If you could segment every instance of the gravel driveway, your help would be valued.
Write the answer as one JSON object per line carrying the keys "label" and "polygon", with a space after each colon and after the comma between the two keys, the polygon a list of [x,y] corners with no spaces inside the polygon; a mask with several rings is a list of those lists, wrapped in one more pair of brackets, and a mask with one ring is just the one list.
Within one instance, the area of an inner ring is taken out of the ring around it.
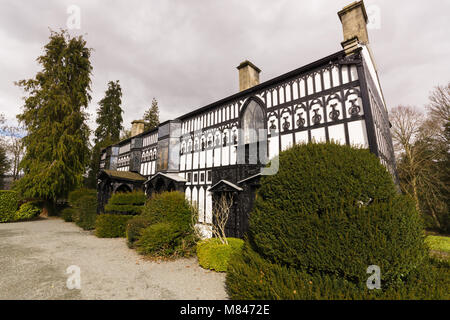
{"label": "gravel driveway", "polygon": [[[67,223],[57,217],[28,222],[0,224],[0,299],[227,299],[224,287],[225,275],[205,270],[199,267],[196,258],[165,262],[155,262],[147,261],[126,246],[126,239],[102,239],[95,237],[92,232],[84,231],[72,223]],[[66,283],[69,276],[65,270],[72,265],[78,266],[81,271],[81,289],[68,289]]]}

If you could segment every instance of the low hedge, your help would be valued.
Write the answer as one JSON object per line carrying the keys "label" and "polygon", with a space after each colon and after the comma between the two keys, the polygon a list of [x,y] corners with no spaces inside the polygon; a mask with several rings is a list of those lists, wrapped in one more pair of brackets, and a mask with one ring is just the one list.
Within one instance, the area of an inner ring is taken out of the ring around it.
{"label": "low hedge", "polygon": [[15,213],[19,207],[19,204],[20,198],[18,193],[14,191],[4,190],[0,190],[0,222],[6,222],[13,221]]}
{"label": "low hedge", "polygon": [[81,197],[78,201],[79,201],[78,207],[76,210],[77,214],[76,215],[76,221],[75,219],[76,224],[85,230],[91,230],[95,228],[95,223],[97,216],[97,197],[92,195],[86,195]]}
{"label": "low hedge", "polygon": [[446,300],[450,299],[450,263],[442,261],[429,260],[409,273],[408,276],[394,286],[384,287],[380,290],[367,290],[366,281],[354,283],[336,275],[314,273],[312,274],[289,267],[269,262],[245,244],[241,254],[233,256],[229,264],[226,279],[226,289],[230,298],[234,300]]}
{"label": "low hedge", "polygon": [[197,243],[197,255],[200,266],[206,269],[210,269],[219,272],[223,272],[227,271],[228,264],[231,256],[241,251],[244,241],[240,239],[234,238],[227,238],[228,244],[224,244],[217,238],[212,238],[203,240]]}
{"label": "low hedge", "polygon": [[95,227],[96,231],[95,232],[97,237],[104,238],[109,238],[126,237],[126,230],[128,221],[132,218],[131,216],[123,215],[100,214],[102,215],[97,216]]}
{"label": "low hedge", "polygon": [[129,220],[128,221],[126,230],[127,244],[130,248],[133,248],[135,243],[139,238],[141,235],[142,230],[151,225],[151,220],[145,217],[141,216],[136,216]]}
{"label": "low hedge", "polygon": [[29,220],[34,218],[40,215],[42,211],[42,206],[39,202],[35,202],[31,201],[33,202],[28,202],[21,205],[18,211],[15,212],[14,217],[14,221],[20,221]]}
{"label": "low hedge", "polygon": [[61,211],[60,216],[65,222],[72,222],[74,221],[74,217],[76,213],[76,210],[72,208],[68,207],[69,208],[65,208]]}
{"label": "low hedge", "polygon": [[94,189],[81,188],[73,191],[69,193],[68,198],[69,205],[73,208],[75,208],[79,207],[81,198],[82,198],[86,196],[90,196],[97,197],[97,191]]}
{"label": "low hedge", "polygon": [[156,257],[165,257],[190,256],[194,252],[195,240],[193,234],[186,234],[181,231],[176,224],[169,222],[158,222],[160,223],[153,224],[143,230],[139,238],[135,243],[135,246],[139,254],[150,255]]}
{"label": "low hedge", "polygon": [[113,214],[130,215],[137,215],[141,213],[144,205],[147,199],[146,195],[141,191],[133,191],[135,192],[121,193],[116,193],[112,195],[108,202],[105,206],[105,213]]}

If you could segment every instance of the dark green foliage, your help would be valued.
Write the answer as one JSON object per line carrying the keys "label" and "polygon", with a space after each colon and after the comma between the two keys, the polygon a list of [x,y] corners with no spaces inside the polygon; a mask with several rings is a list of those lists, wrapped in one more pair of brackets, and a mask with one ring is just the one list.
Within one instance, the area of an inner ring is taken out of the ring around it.
{"label": "dark green foliage", "polygon": [[154,223],[169,221],[177,226],[177,229],[183,232],[191,230],[191,219],[192,209],[191,207],[185,198],[184,194],[179,192],[163,192],[163,193],[154,195],[143,208],[142,215],[143,216],[149,219]]}
{"label": "dark green foliage", "polygon": [[9,161],[6,153],[6,149],[0,143],[0,188],[4,187],[2,185],[3,181],[2,179],[4,174],[9,170],[10,166],[10,161]]}
{"label": "dark green foliage", "polygon": [[97,216],[95,227],[96,231],[96,236],[102,238],[107,238],[126,237],[126,229],[128,221],[132,218],[131,216],[123,215],[102,214]]}
{"label": "dark green foliage", "polygon": [[97,175],[99,171],[100,158],[101,154],[101,149],[118,142],[120,139],[120,133],[123,128],[122,124],[123,120],[122,115],[123,111],[121,107],[121,100],[122,94],[121,87],[118,80],[117,81],[108,81],[108,89],[106,90],[104,98],[99,103],[99,107],[97,110],[97,115],[96,122],[98,126],[95,131],[94,147],[92,151],[90,169],[88,177],[88,185],[91,187],[95,187],[97,182]]}
{"label": "dark green foliage", "polygon": [[195,245],[195,238],[191,224],[192,215],[192,209],[182,193],[178,192],[165,192],[156,195],[148,201],[143,210],[142,217],[148,219],[149,226],[142,230],[139,240],[134,243],[139,253],[160,256],[166,257],[171,256],[188,256],[193,253]]}
{"label": "dark green foliage", "polygon": [[20,198],[18,193],[14,191],[12,191],[0,190],[0,222],[6,222],[13,221],[14,219],[14,215],[19,206],[19,204]]}
{"label": "dark green foliage", "polygon": [[95,228],[95,223],[97,216],[97,197],[90,195],[85,195],[78,200],[79,204],[77,208],[77,216],[75,220],[76,224],[85,230],[91,230]]}
{"label": "dark green foliage", "polygon": [[70,208],[65,208],[61,211],[60,215],[62,219],[66,222],[74,222],[73,217],[76,213],[76,210],[72,208],[68,207]]}
{"label": "dark green foliage", "polygon": [[40,215],[42,211],[42,204],[38,202],[34,201],[30,201],[32,202],[27,202],[21,205],[18,211],[16,211],[14,217],[14,221],[20,221],[29,220],[34,218]]}
{"label": "dark green foliage", "polygon": [[136,216],[129,220],[128,222],[126,231],[127,243],[130,248],[134,248],[134,243],[138,240],[141,234],[142,230],[151,225],[151,220],[142,216]]}
{"label": "dark green foliage", "polygon": [[312,274],[292,268],[272,263],[262,257],[245,244],[241,254],[233,256],[230,260],[226,280],[226,289],[230,298],[236,300],[343,300],[347,299],[354,300],[382,299],[386,300],[427,299],[437,299],[448,300],[450,296],[450,266],[447,262],[427,261],[419,268],[409,273],[399,284],[379,290],[368,290],[365,281],[356,284],[339,276],[316,273]]}
{"label": "dark green foliage", "polygon": [[79,200],[83,197],[88,195],[91,196],[97,196],[97,192],[95,189],[79,188],[81,189],[77,189],[69,193],[68,198],[69,205],[75,208],[79,206]]}
{"label": "dark green foliage", "polygon": [[[386,289],[404,286],[410,276],[426,267],[425,261],[428,253],[424,243],[423,224],[413,202],[408,198],[397,194],[391,177],[375,156],[364,150],[330,144],[310,144],[296,146],[280,154],[279,172],[275,175],[263,177],[250,218],[247,249],[241,258],[237,259],[229,269],[227,284],[231,296],[245,299],[258,297],[272,299],[351,298],[365,288],[365,282],[368,277],[366,270],[369,265],[378,265],[381,269],[382,285]],[[246,289],[246,284],[260,283],[259,287]],[[309,281],[319,286],[308,287]],[[256,272],[252,277],[247,273]],[[257,278],[261,273],[263,278]]]}
{"label": "dark green foliage", "polygon": [[[360,282],[367,278],[366,269],[368,265],[377,265],[381,268],[383,282],[392,283],[408,273],[422,263],[427,254],[424,242],[423,224],[413,202],[404,196],[398,196],[385,203],[374,203],[368,206],[326,211],[322,213],[312,212],[278,211],[265,202],[259,203],[252,213],[251,239],[255,249],[272,262],[293,267],[299,270],[337,275],[353,281]],[[266,225],[270,219],[270,226]]]}
{"label": "dark green foliage", "polygon": [[136,215],[141,213],[144,205],[147,199],[146,195],[141,191],[134,191],[136,192],[122,193],[116,193],[112,195],[108,202],[105,206],[105,212],[113,214],[121,214]]}
{"label": "dark green foliage", "polygon": [[17,182],[17,189],[25,198],[37,198],[53,202],[60,198],[65,198],[70,191],[81,185],[89,160],[89,128],[86,123],[88,115],[85,111],[91,99],[90,92],[91,81],[90,76],[92,68],[90,61],[91,49],[87,48],[85,40],[81,36],[72,38],[65,30],[58,33],[51,31],[50,40],[44,47],[44,54],[37,59],[42,68],[33,79],[19,81],[18,85],[28,93],[24,100],[23,113],[17,116],[18,120],[24,124],[27,134],[23,139],[26,152],[20,166],[26,175]]}
{"label": "dark green foliage", "polygon": [[203,240],[197,243],[197,250],[196,250],[199,263],[200,266],[206,269],[210,269],[214,270],[218,272],[223,272],[227,271],[228,264],[231,256],[235,254],[240,252],[244,243],[242,239],[231,238],[227,238],[228,244],[224,244],[217,238],[212,238]]}
{"label": "dark green foliage", "polygon": [[144,128],[147,131],[158,127],[159,123],[160,123],[159,118],[159,111],[157,99],[153,98],[151,107],[145,112],[143,119],[145,121]]}

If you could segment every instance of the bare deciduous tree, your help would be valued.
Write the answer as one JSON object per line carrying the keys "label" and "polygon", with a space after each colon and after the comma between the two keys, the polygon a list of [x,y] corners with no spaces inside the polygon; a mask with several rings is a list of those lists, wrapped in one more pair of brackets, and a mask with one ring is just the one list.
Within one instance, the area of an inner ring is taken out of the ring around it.
{"label": "bare deciduous tree", "polygon": [[230,215],[231,209],[233,205],[233,195],[227,192],[223,192],[214,205],[214,207],[212,212],[214,221],[212,231],[213,229],[213,235],[219,239],[223,244],[228,244],[226,233],[225,229]]}

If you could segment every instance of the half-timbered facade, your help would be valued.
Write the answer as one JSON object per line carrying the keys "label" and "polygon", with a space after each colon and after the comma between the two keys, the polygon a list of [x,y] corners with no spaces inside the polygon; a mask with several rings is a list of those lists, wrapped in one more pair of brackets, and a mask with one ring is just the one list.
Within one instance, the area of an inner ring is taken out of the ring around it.
{"label": "half-timbered facade", "polygon": [[[226,230],[230,236],[242,237],[246,231],[248,222],[247,216],[253,205],[254,194],[262,174],[261,168],[282,151],[295,144],[330,141],[367,148],[377,156],[395,178],[395,162],[387,110],[367,36],[367,29],[353,26],[364,26],[368,22],[363,2],[356,2],[339,12],[344,31],[343,50],[270,80],[259,84],[259,69],[247,60],[238,66],[241,92],[161,124],[157,129],[140,133],[103,151],[101,162],[102,171],[99,178],[99,200],[102,206],[112,193],[126,185],[128,189],[143,188],[148,195],[166,190],[178,190],[184,192],[187,199],[198,207],[198,222],[203,228],[206,235],[210,235],[213,218],[213,205],[220,195],[224,193],[233,195],[234,205]],[[138,174],[127,180],[115,180],[113,171]]]}

